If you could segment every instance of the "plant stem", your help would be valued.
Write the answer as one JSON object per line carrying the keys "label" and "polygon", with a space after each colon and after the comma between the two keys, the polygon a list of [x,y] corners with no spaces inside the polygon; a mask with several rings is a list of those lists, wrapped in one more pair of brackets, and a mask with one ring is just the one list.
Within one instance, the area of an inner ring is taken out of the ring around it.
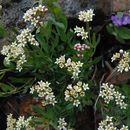
{"label": "plant stem", "polygon": [[[94,107],[94,118],[95,126],[95,130],[97,130],[96,117],[97,105],[98,101],[100,97],[99,94],[95,102]],[[99,86],[100,86],[99,93],[101,91],[101,87],[102,81],[103,81],[106,74],[103,74],[103,75],[100,81]]]}

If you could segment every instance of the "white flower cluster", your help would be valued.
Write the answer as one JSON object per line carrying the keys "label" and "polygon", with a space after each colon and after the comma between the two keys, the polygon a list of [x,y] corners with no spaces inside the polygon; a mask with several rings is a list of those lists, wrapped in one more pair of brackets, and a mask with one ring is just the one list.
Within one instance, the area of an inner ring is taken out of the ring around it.
{"label": "white flower cluster", "polygon": [[[84,11],[80,11],[79,14],[79,20],[85,22],[89,22],[93,20],[93,16],[96,14],[92,13],[95,11],[92,9],[91,9]],[[88,37],[88,32],[85,31],[84,27],[77,27],[77,25],[74,29],[74,32],[77,33],[77,36],[81,36],[83,40],[84,39],[87,39]]]}
{"label": "white flower cluster", "polygon": [[58,123],[58,130],[74,130],[70,128],[69,129],[67,125],[68,125],[64,118],[59,118]]}
{"label": "white flower cluster", "polygon": [[58,123],[59,124],[58,127],[59,130],[67,130],[67,123],[66,123],[64,118],[59,118]]}
{"label": "white flower cluster", "polygon": [[35,28],[36,27],[43,24],[43,21],[47,12],[48,12],[48,10],[45,6],[39,5],[38,7],[34,7],[31,9],[27,10],[23,17],[25,22],[31,22],[31,26],[32,24]]}
{"label": "white flower cluster", "polygon": [[55,63],[59,65],[60,68],[67,68],[67,71],[72,73],[72,78],[74,79],[78,78],[80,71],[81,73],[80,69],[83,65],[84,64],[79,61],[77,62],[72,61],[69,57],[66,61],[65,56],[64,54],[63,56],[62,56],[58,58],[57,58]]}
{"label": "white flower cluster", "polygon": [[93,9],[91,9],[84,11],[80,11],[79,14],[79,19],[80,21],[89,22],[93,20],[93,18],[94,14],[95,16],[94,11]]}
{"label": "white flower cluster", "polygon": [[89,90],[88,84],[83,83],[80,81],[78,82],[77,83],[77,84],[73,86],[71,85],[73,84],[68,85],[66,90],[65,93],[65,100],[68,101],[73,102],[73,105],[77,107],[78,107],[78,106],[80,103],[79,98],[85,96],[85,92],[88,88]]}
{"label": "white flower cluster", "polygon": [[74,45],[74,50],[79,51],[83,51],[87,49],[91,49],[90,48],[88,45],[84,44],[82,44],[78,43]]}
{"label": "white flower cluster", "polygon": [[129,52],[128,52],[121,50],[119,52],[114,54],[111,59],[113,61],[111,62],[118,60],[116,61],[120,61],[119,62],[117,66],[118,71],[122,73],[123,71],[128,72],[130,69],[130,64],[129,66],[130,60],[130,56]]}
{"label": "white flower cluster", "polygon": [[24,29],[21,33],[21,34],[16,37],[16,41],[14,42],[10,45],[4,45],[2,51],[1,49],[1,54],[5,55],[5,57],[6,55],[5,60],[8,65],[11,61],[16,62],[16,70],[20,71],[24,68],[22,67],[23,65],[27,60],[26,61],[26,57],[25,53],[24,48],[27,43],[31,43],[29,44],[37,46],[40,44],[35,40],[34,35],[32,35],[30,30],[28,29]]}
{"label": "white flower cluster", "polygon": [[15,42],[14,42],[10,45],[4,45],[2,51],[1,49],[1,54],[5,55],[6,57],[5,58],[5,62],[8,64],[10,64],[11,61],[16,62],[16,70],[21,71],[22,69],[23,64],[26,62],[26,58],[25,53],[23,47],[17,46],[19,45]]}
{"label": "white flower cluster", "polygon": [[127,105],[124,101],[125,98],[126,97],[117,91],[115,89],[114,85],[110,84],[112,85],[108,85],[108,83],[103,83],[101,87],[101,89],[99,95],[99,96],[103,98],[105,103],[109,104],[110,101],[115,100],[116,104],[120,106],[121,109],[126,109]]}
{"label": "white flower cluster", "polygon": [[32,120],[32,117],[30,117],[26,119],[25,118],[24,116],[19,116],[18,120],[17,121],[14,117],[13,119],[13,115],[11,114],[10,113],[7,117],[7,126],[6,130],[20,130],[24,128],[24,129],[31,130],[35,130],[35,128],[30,125],[30,121]]}
{"label": "white flower cluster", "polygon": [[74,32],[77,33],[78,38],[80,35],[82,38],[83,39],[87,39],[88,37],[88,32],[85,31],[84,27],[80,27],[77,26],[74,28]]}
{"label": "white flower cluster", "polygon": [[16,121],[15,117],[14,119],[12,114],[9,114],[7,117],[7,126],[6,130],[14,130]]}
{"label": "white flower cluster", "polygon": [[30,89],[30,93],[33,94],[35,92],[39,95],[37,96],[43,99],[42,101],[42,105],[45,106],[50,104],[54,106],[56,102],[57,104],[57,102],[54,95],[54,93],[52,92],[52,88],[50,88],[50,83],[41,81],[39,82],[34,86],[31,88]]}
{"label": "white flower cluster", "polygon": [[90,47],[88,46],[89,45],[83,44],[78,43],[74,45],[74,50],[78,51],[77,57],[81,57],[82,59],[83,55],[83,52],[88,49],[90,49]]}
{"label": "white flower cluster", "polygon": [[105,120],[104,120],[99,123],[99,127],[98,130],[128,130],[128,126],[123,125],[122,128],[118,129],[114,124],[113,121],[113,117],[111,117],[107,116]]}
{"label": "white flower cluster", "polygon": [[19,46],[25,47],[26,44],[29,43],[32,45],[36,46],[40,45],[39,44],[34,37],[35,37],[35,36],[31,34],[31,30],[27,28],[27,29],[22,30],[21,34],[16,37],[18,45]]}
{"label": "white flower cluster", "polygon": [[66,58],[65,60],[65,55],[62,56],[58,57],[60,58],[56,58],[56,62],[54,62],[58,65],[59,65],[60,68],[64,68],[65,66]]}

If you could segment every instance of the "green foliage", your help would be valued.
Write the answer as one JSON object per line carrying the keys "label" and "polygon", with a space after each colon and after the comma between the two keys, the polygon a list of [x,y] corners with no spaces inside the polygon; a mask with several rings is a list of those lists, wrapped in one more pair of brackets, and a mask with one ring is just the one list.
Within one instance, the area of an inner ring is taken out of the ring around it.
{"label": "green foliage", "polygon": [[[31,87],[35,85],[39,81],[47,81],[51,84],[51,88],[55,94],[57,103],[53,106],[49,104],[50,105],[44,106],[44,107],[40,104],[33,106],[33,112],[37,113],[37,117],[33,121],[35,126],[39,125],[47,129],[52,128],[58,130],[58,122],[59,118],[66,118],[68,123],[69,121],[71,127],[75,127],[77,115],[79,111],[83,111],[88,106],[93,106],[96,101],[97,104],[98,98],[97,94],[97,89],[95,86],[96,82],[93,82],[94,69],[97,64],[101,61],[102,56],[95,56],[95,54],[97,47],[100,42],[100,34],[95,33],[87,24],[85,30],[87,30],[89,34],[88,38],[84,40],[76,37],[73,30],[69,30],[68,25],[68,20],[61,10],[57,2],[59,0],[43,0],[42,2],[47,6],[49,10],[48,19],[44,21],[44,24],[37,29],[35,29],[31,32],[35,37],[39,44],[39,46],[34,46],[28,43],[24,49],[26,56],[27,61],[23,66],[23,71],[19,72],[15,70],[16,66],[16,61],[11,61],[8,65],[4,60],[4,66],[9,69],[4,69],[0,71],[0,97],[4,97],[12,95],[17,93],[28,94]],[[77,97],[80,101],[79,107],[75,107],[72,102],[65,101],[65,96],[64,92],[69,84],[75,85],[79,81],[81,81],[88,84],[89,90],[86,90],[83,97]],[[111,102],[109,105],[105,105],[100,99],[98,107],[101,111],[103,115],[107,114],[113,116],[113,114],[116,118],[117,125],[123,120],[126,124],[130,125],[130,112],[126,110],[122,111]],[[71,73],[65,68],[61,68],[55,63],[56,59],[60,57],[60,56],[65,54],[66,58],[71,58],[75,62],[79,61],[83,63],[83,67],[81,68],[81,72],[79,75],[78,79],[73,79]],[[106,27],[108,32],[116,37],[116,39],[125,44],[125,40],[130,40],[130,29],[123,27],[119,28],[110,24]],[[74,49],[74,45],[80,42],[90,47],[90,48],[85,50],[82,57],[77,56],[78,52]],[[128,86],[123,86],[122,88],[118,87],[115,88],[125,94],[128,99],[128,104],[130,100],[130,90]],[[0,36],[4,37],[5,36],[3,28],[0,27]],[[47,99],[40,96],[39,101]],[[33,97],[37,97],[38,95],[34,93]],[[128,105],[128,109],[130,108],[130,105]],[[122,15],[121,13],[118,15]]]}
{"label": "green foliage", "polygon": [[127,41],[125,40],[130,40],[130,29],[126,27],[117,27],[113,25],[110,23],[110,24],[106,26],[107,30],[111,35],[115,36],[115,37],[119,42],[124,43]]}
{"label": "green foliage", "polygon": [[0,38],[2,38],[7,37],[8,33],[8,32],[4,25],[2,24],[0,24]]}

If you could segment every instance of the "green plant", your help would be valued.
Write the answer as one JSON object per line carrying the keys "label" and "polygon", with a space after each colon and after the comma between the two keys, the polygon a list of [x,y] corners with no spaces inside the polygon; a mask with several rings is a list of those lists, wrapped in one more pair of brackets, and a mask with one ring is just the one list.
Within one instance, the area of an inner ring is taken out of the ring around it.
{"label": "green plant", "polygon": [[[85,107],[90,106],[94,106],[95,114],[98,107],[101,111],[103,116],[107,114],[108,115],[116,117],[115,124],[114,122],[112,128],[119,127],[123,127],[119,130],[125,129],[125,126],[120,126],[121,121],[126,119],[123,118],[128,118],[126,112],[127,108],[127,104],[125,102],[125,96],[122,95],[120,91],[127,91],[117,87],[116,86],[116,90],[113,85],[109,85],[108,83],[98,84],[100,89],[99,96],[95,95],[95,85],[93,80],[94,66],[100,62],[101,57],[94,57],[97,47],[100,42],[100,35],[95,33],[89,23],[93,20],[94,13],[92,12],[95,11],[91,9],[79,12],[79,20],[87,24],[85,27],[75,27],[74,31],[68,28],[68,22],[66,16],[62,12],[55,0],[49,0],[47,1],[42,1],[46,6],[39,5],[39,6],[29,10],[24,14],[24,18],[25,22],[30,22],[33,29],[26,28],[17,36],[15,41],[11,45],[3,46],[2,54],[5,55],[4,65],[5,65],[7,69],[1,70],[1,79],[3,82],[3,75],[8,76],[6,72],[12,72],[14,76],[9,76],[11,83],[8,85],[1,83],[1,89],[2,91],[0,96],[7,96],[18,92],[24,93],[28,93],[28,90],[35,97],[37,97],[40,105],[33,106],[33,110],[37,113],[35,117],[27,118],[27,125],[25,125],[26,121],[21,115],[17,120],[9,115],[8,118],[10,119],[7,123],[8,128],[12,126],[16,129],[29,129],[30,124],[36,128],[38,126],[45,128],[43,129],[69,130],[73,130],[70,128],[75,128],[76,120],[76,115],[79,111],[83,111]],[[121,53],[113,55],[113,60],[117,60],[122,61],[127,64],[130,55],[126,52],[120,51]],[[107,117],[108,122],[105,126],[109,128],[109,123],[113,122],[111,118]],[[129,69],[128,65],[124,67],[122,71]],[[113,99],[115,100],[117,105],[115,108]],[[115,116],[117,112],[123,116]],[[100,98],[101,96],[104,100],[104,103]],[[100,123],[99,129],[103,123]],[[119,66],[121,64],[123,62],[119,62]],[[17,90],[15,86],[19,86]],[[119,109],[118,104],[122,110]],[[119,111],[116,111],[118,107]],[[76,32],[77,38],[75,35]],[[14,121],[13,123],[11,119]],[[31,124],[30,120],[32,120]]]}

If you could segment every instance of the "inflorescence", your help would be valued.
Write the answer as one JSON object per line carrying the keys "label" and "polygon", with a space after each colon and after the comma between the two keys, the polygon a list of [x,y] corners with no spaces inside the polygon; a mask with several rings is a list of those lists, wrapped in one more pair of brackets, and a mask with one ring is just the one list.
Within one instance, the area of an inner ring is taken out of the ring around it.
{"label": "inflorescence", "polygon": [[120,50],[119,52],[114,54],[111,59],[113,63],[113,61],[119,61],[118,65],[117,66],[117,67],[118,70],[116,70],[122,73],[123,71],[128,72],[130,69],[129,62],[130,64],[130,56],[129,52],[123,51],[125,50]]}
{"label": "inflorescence", "polygon": [[[91,9],[84,11],[80,11],[79,16],[78,16],[80,21],[87,22],[87,23],[93,20],[93,18],[94,14],[95,16],[94,11],[93,9]],[[80,27],[76,26],[74,29],[74,31],[77,35],[78,37],[81,36],[83,40],[88,38],[88,33],[89,32],[85,31],[84,27]]]}
{"label": "inflorescence", "polygon": [[77,57],[81,57],[82,59],[84,51],[86,51],[86,50],[91,48],[87,45],[85,44],[84,44],[82,44],[78,43],[74,45],[74,50],[76,50],[78,52]]}
{"label": "inflorescence", "polygon": [[74,32],[77,33],[78,38],[80,35],[82,38],[83,39],[87,39],[88,37],[88,32],[85,31],[84,27],[79,27],[77,25],[75,29],[74,27]]}
{"label": "inflorescence", "polygon": [[19,130],[24,129],[31,130],[35,130],[35,128],[33,128],[30,124],[30,123],[32,119],[32,117],[30,117],[26,119],[25,118],[24,116],[19,116],[19,117],[16,121],[15,117],[14,119],[12,114],[11,114],[10,113],[7,117],[7,126],[6,130]]}
{"label": "inflorescence", "polygon": [[44,7],[46,6],[39,5],[38,7],[34,7],[31,9],[27,10],[23,17],[25,22],[30,22],[32,26],[33,24],[34,27],[38,27],[39,25],[43,25],[43,21],[44,21],[46,17],[45,17],[48,11],[48,8]]}
{"label": "inflorescence", "polygon": [[93,18],[94,14],[95,16],[94,11],[93,9],[91,9],[84,11],[80,11],[79,14],[79,18],[77,18],[81,21],[85,22],[89,22],[93,20]]}
{"label": "inflorescence", "polygon": [[73,130],[70,128],[68,128],[68,125],[66,121],[65,122],[65,118],[59,118],[58,123],[58,130]]}
{"label": "inflorescence", "polygon": [[115,125],[115,123],[113,121],[113,117],[111,117],[107,116],[105,120],[104,120],[99,123],[99,127],[98,130],[128,130],[128,126],[123,125],[122,128],[118,129]]}
{"label": "inflorescence", "polygon": [[84,97],[85,95],[85,91],[89,89],[88,84],[83,83],[80,81],[75,85],[73,86],[72,84],[68,85],[66,90],[65,93],[65,100],[68,101],[72,102],[74,106],[78,107],[80,104],[80,97]]}
{"label": "inflorescence", "polygon": [[[21,71],[23,69],[23,65],[27,60],[26,61],[25,47],[28,43],[29,44],[36,46],[39,46],[39,44],[36,40],[34,35],[31,34],[31,30],[27,28],[28,29],[23,29],[21,33],[22,34],[19,34],[16,38],[15,42],[14,42],[10,45],[4,45],[2,50],[1,53],[2,54],[6,56],[5,59],[6,63],[9,64],[10,64],[11,61],[16,63],[16,70]],[[29,9],[24,15],[23,17],[26,23],[27,22],[31,22],[31,26],[32,25],[36,27],[43,24],[43,19],[45,19],[45,15],[48,11],[48,9],[44,6],[40,5],[37,7],[32,8],[34,9]]]}
{"label": "inflorescence", "polygon": [[42,102],[43,107],[44,106],[49,105],[49,104],[54,106],[57,102],[55,98],[54,94],[51,87],[50,88],[50,83],[41,81],[39,82],[31,88],[30,89],[30,93],[33,94],[36,92],[36,95],[37,93],[38,97],[43,99]]}
{"label": "inflorescence", "polygon": [[67,123],[66,123],[64,118],[59,118],[58,123],[58,129],[61,130],[67,130]]}
{"label": "inflorescence", "polygon": [[101,87],[101,89],[99,95],[99,96],[103,98],[105,103],[109,104],[109,102],[115,100],[116,104],[120,106],[121,109],[126,109],[127,105],[124,101],[125,98],[126,97],[117,91],[115,89],[114,85],[110,84],[112,85],[108,85],[108,83],[103,83]]}
{"label": "inflorescence", "polygon": [[25,49],[24,49],[25,47],[28,43],[32,45],[37,46],[40,44],[35,40],[34,35],[32,35],[30,30],[29,29],[25,29],[20,33],[22,34],[20,34],[16,37],[16,41],[14,43],[13,41],[11,45],[4,45],[2,51],[1,49],[1,54],[5,55],[6,56],[5,59],[6,63],[9,64],[10,64],[11,61],[16,63],[16,70],[20,71],[24,68],[22,67],[24,63],[26,63],[27,60],[26,59]]}
{"label": "inflorescence", "polygon": [[111,17],[112,23],[116,26],[120,27],[121,26],[129,25],[130,23],[130,15],[126,14],[121,15],[123,16],[117,15],[112,15]]}
{"label": "inflorescence", "polygon": [[71,73],[72,73],[72,77],[73,79],[77,79],[79,75],[80,71],[81,73],[80,69],[83,65],[84,64],[79,61],[77,62],[72,61],[69,57],[66,61],[65,56],[64,54],[63,56],[62,56],[58,58],[57,58],[55,63],[59,65],[60,68],[67,68],[67,71]]}

